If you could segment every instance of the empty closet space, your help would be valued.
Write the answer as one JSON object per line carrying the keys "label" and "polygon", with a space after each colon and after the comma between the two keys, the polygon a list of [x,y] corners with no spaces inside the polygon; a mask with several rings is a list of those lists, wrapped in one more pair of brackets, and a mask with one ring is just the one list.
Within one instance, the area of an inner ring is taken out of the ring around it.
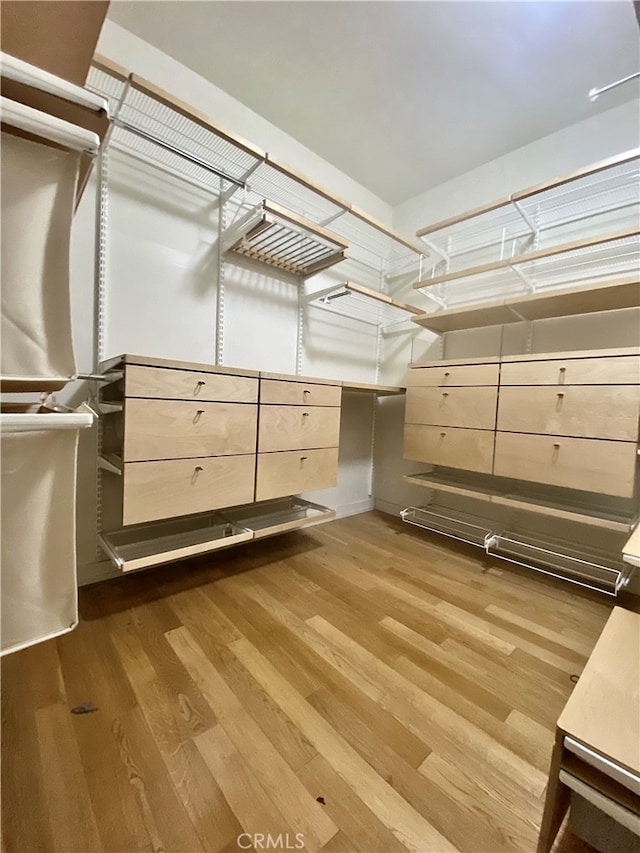
{"label": "empty closet space", "polygon": [[638,3],[391,2],[77,2],[20,0],[1,4],[1,304],[0,394],[2,759],[2,853],[175,853],[304,850],[310,853],[637,853],[640,834],[640,74],[637,70]]}

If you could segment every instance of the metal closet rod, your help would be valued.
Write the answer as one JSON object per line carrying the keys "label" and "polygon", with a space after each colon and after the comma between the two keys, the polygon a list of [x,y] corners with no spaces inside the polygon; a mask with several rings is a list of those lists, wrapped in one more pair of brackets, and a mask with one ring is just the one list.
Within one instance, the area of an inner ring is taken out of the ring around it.
{"label": "metal closet rod", "polygon": [[206,161],[167,142],[146,131],[141,129],[122,120],[116,119],[113,124],[118,127],[175,154],[180,157],[229,182],[240,188],[245,189],[247,186],[245,181],[238,179],[215,167]]}

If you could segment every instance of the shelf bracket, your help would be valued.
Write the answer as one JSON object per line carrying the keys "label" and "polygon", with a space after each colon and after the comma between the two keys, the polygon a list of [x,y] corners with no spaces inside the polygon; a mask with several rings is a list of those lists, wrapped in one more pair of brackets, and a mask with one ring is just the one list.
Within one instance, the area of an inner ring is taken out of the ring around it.
{"label": "shelf bracket", "polygon": [[510,202],[529,228],[535,240],[538,235],[539,229],[536,223],[534,223],[527,213],[523,209],[520,203],[516,200],[510,199]]}
{"label": "shelf bracket", "polygon": [[513,271],[521,280],[525,285],[528,291],[532,294],[536,292],[536,288],[534,282],[531,281],[527,275],[518,268],[517,263],[517,259],[514,259],[514,263],[510,263],[510,266]]}

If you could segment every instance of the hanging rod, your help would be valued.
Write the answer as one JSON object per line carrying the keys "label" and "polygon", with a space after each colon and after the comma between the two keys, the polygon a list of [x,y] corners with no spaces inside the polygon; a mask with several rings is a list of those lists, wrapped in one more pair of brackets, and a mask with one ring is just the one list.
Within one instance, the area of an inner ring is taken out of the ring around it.
{"label": "hanging rod", "polygon": [[180,157],[229,182],[242,189],[246,189],[246,182],[231,176],[207,162],[194,155],[187,152],[163,140],[148,132],[126,122],[120,119],[116,119],[113,123],[116,127],[123,129],[128,132],[139,137],[175,154]]}
{"label": "hanging rod", "polygon": [[592,88],[588,93],[588,99],[592,102],[596,100],[601,95],[627,82],[640,77],[640,72],[636,72],[617,81],[600,88]]}

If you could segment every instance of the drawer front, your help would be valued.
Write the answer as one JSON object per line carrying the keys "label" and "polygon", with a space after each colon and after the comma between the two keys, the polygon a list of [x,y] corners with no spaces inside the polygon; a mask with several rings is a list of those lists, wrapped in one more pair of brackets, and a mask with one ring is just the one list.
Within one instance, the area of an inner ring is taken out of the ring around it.
{"label": "drawer front", "polygon": [[487,430],[444,428],[427,425],[406,424],[404,432],[404,456],[408,459],[425,462],[436,465],[486,473],[491,473],[495,432]]}
{"label": "drawer front", "polygon": [[255,452],[257,427],[257,405],[237,403],[215,403],[128,398],[125,407],[124,461],[175,459],[183,457],[194,457],[247,454]]}
{"label": "drawer front", "polygon": [[337,447],[339,442],[340,407],[316,407],[264,405],[260,407],[260,416],[258,452],[266,452],[314,448]]}
{"label": "drawer front", "polygon": [[540,361],[502,363],[500,381],[502,385],[526,385],[601,384],[605,385],[614,384],[628,385],[640,384],[640,356],[611,357],[576,359],[556,359]]}
{"label": "drawer front", "polygon": [[207,511],[252,502],[254,497],[255,454],[249,455],[125,463],[123,475],[123,525],[131,524]]}
{"label": "drawer front", "polygon": [[640,386],[613,385],[609,386],[509,386],[500,389],[498,419],[498,429],[504,431],[540,433],[556,435],[637,441],[640,413]]}
{"label": "drawer front", "polygon": [[494,474],[507,477],[581,490],[631,498],[633,494],[637,444],[630,442],[570,438],[498,432],[496,436],[496,446]]}
{"label": "drawer front", "polygon": [[258,454],[256,482],[256,501],[278,497],[299,494],[304,492],[330,488],[337,484],[338,448],[302,451],[264,453]]}
{"label": "drawer front", "polygon": [[260,402],[268,404],[278,404],[308,406],[314,405],[323,406],[340,406],[342,389],[337,385],[328,385],[290,381],[273,380],[263,379],[260,386]]}
{"label": "drawer front", "polygon": [[406,423],[466,427],[491,430],[496,428],[497,387],[475,387],[443,389],[439,387],[412,387],[407,389],[405,419]]}
{"label": "drawer front", "polygon": [[126,367],[125,380],[125,397],[134,397],[174,399],[205,401],[239,402],[258,403],[258,378],[173,369],[146,367],[131,365]]}
{"label": "drawer front", "polygon": [[407,375],[407,387],[442,386],[455,386],[498,385],[499,364],[475,364],[477,365],[438,366],[410,368]]}

